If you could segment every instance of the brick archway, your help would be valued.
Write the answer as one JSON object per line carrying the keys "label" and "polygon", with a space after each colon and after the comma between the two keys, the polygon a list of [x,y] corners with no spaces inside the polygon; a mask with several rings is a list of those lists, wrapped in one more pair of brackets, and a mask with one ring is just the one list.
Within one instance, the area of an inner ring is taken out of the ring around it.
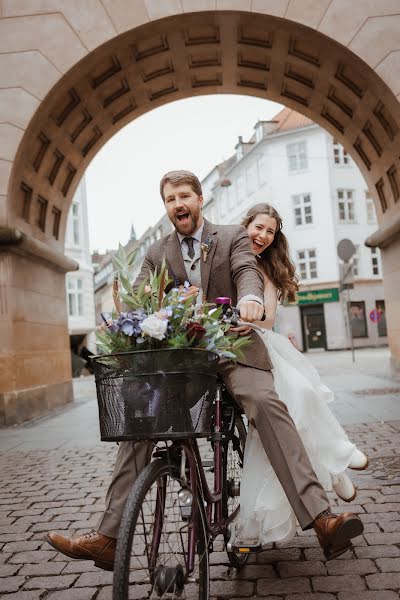
{"label": "brick archway", "polygon": [[[63,402],[70,398],[69,371],[69,354],[66,348],[65,307],[63,273],[73,266],[62,255],[67,213],[76,186],[93,156],[120,128],[140,115],[158,106],[181,98],[210,93],[234,93],[258,96],[281,102],[308,116],[331,132],[346,148],[360,167],[375,199],[380,229],[371,243],[387,246],[383,253],[387,307],[392,353],[400,358],[400,347],[396,341],[400,326],[394,315],[394,289],[399,277],[395,266],[400,250],[398,235],[400,180],[400,106],[397,98],[376,72],[349,49],[312,28],[291,20],[269,15],[246,12],[205,11],[168,17],[145,24],[117,36],[88,53],[61,78],[42,101],[31,119],[14,156],[2,213],[5,217],[0,235],[2,243],[1,266],[4,275],[2,313],[7,316],[0,322],[7,344],[0,381],[0,395],[8,420],[18,420],[14,409],[20,404],[28,417],[32,412],[32,388],[36,390],[38,407],[53,405],[56,394]],[[39,328],[28,315],[30,294],[41,324]],[[43,316],[46,300],[52,304],[53,318]],[[20,343],[24,323],[29,332],[30,342]],[[23,368],[18,370],[18,360],[23,360]]]}

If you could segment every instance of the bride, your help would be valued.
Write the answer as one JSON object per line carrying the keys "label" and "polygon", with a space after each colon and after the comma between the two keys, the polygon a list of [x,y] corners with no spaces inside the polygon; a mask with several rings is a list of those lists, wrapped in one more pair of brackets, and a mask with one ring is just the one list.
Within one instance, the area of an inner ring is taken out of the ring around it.
{"label": "bride", "polygon": [[[278,300],[293,302],[298,287],[294,264],[290,260],[287,240],[282,231],[282,220],[276,210],[268,204],[258,204],[249,210],[243,221],[251,241],[252,249],[259,261],[265,279],[264,298],[266,320],[257,324],[265,329],[261,335],[266,345],[272,362],[275,386],[280,399],[284,401],[301,437],[315,472],[326,491],[334,489],[339,498],[351,503],[358,493],[350,478],[344,472],[346,468],[362,470],[368,467],[368,458],[350,441],[328,406],[333,399],[333,394],[321,381],[317,372],[310,362],[296,349],[289,339],[273,331]],[[282,487],[266,455],[256,429],[250,425],[246,445],[240,497],[240,512],[236,536],[241,544],[264,545],[274,541],[283,541],[293,537],[296,530],[296,518]],[[245,327],[234,329],[243,335],[247,332]]]}

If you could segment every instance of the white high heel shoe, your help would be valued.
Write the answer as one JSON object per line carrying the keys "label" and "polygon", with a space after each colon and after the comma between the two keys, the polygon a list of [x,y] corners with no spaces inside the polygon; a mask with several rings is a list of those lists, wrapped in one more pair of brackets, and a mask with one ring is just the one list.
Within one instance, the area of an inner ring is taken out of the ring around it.
{"label": "white high heel shoe", "polygon": [[367,469],[369,462],[368,457],[361,451],[357,448],[355,448],[351,457],[351,458],[350,462],[348,466],[350,469],[357,470],[363,470]]}
{"label": "white high heel shoe", "polygon": [[355,498],[357,494],[357,491],[353,483],[349,477],[345,473],[341,473],[333,478],[333,482],[332,486],[338,497],[347,502],[352,502]]}

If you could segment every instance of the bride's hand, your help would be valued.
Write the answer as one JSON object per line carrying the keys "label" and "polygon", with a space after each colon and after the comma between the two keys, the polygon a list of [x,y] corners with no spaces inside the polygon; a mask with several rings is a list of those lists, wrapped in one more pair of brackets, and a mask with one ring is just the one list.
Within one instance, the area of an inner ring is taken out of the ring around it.
{"label": "bride's hand", "polygon": [[180,290],[182,295],[185,299],[187,299],[198,294],[199,288],[195,286],[191,285],[191,286],[185,289],[183,286],[180,286]]}
{"label": "bride's hand", "polygon": [[237,327],[232,327],[231,326],[230,331],[237,333],[242,336],[249,334],[252,330],[253,329],[249,326],[241,326]]}

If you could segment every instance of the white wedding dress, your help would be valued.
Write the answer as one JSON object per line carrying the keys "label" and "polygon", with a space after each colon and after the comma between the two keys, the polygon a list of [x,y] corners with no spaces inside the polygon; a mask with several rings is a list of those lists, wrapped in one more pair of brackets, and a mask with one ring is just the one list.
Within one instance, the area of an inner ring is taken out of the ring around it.
{"label": "white wedding dress", "polygon": [[[286,337],[270,330],[266,330],[261,336],[268,350],[272,362],[275,387],[279,397],[286,405],[300,435],[316,475],[326,491],[331,490],[336,476],[343,472],[348,466],[356,446],[350,442],[346,434],[331,411],[328,405],[333,399],[333,393],[322,383],[318,373],[311,363],[298,351]],[[282,541],[292,538],[295,534],[297,522],[292,508],[263,448],[257,430],[250,425],[246,445],[240,495],[240,512],[237,524],[236,537],[241,543],[245,542],[265,545],[274,541]]]}

